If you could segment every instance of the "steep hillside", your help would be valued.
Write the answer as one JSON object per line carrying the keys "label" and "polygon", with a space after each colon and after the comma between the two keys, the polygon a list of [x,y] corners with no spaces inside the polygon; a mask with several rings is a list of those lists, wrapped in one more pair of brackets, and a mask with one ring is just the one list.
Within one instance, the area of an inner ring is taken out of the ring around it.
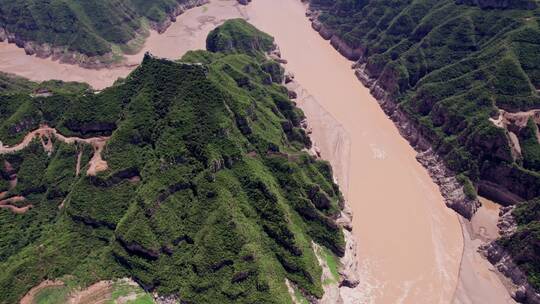
{"label": "steep hillside", "polygon": [[[341,228],[334,222],[342,207],[342,198],[329,165],[305,152],[311,143],[300,125],[304,114],[287,98],[287,90],[281,86],[282,70],[263,55],[274,47],[273,38],[236,19],[215,30],[208,40],[208,45],[237,45],[234,49],[221,47],[189,53],[178,63],[146,56],[140,67],[114,86],[96,94],[83,86],[58,83],[27,86],[48,89],[32,90],[24,88],[0,91],[1,114],[0,137],[4,144],[0,158],[0,228],[0,303],[13,303],[45,279],[68,279],[85,287],[99,280],[130,277],[146,289],[189,303],[292,303],[285,283],[287,279],[309,296],[322,297],[321,271],[312,242],[325,246],[335,256],[343,256],[345,244]],[[265,42],[243,44],[233,34],[244,33],[242,39]],[[26,134],[38,129],[32,141]]]}
{"label": "steep hillside", "polygon": [[[540,128],[540,30],[539,26],[540,8],[535,0],[506,1],[486,0],[413,0],[409,1],[339,0],[311,0],[310,17],[313,21],[313,27],[343,55],[354,61],[357,77],[370,88],[386,112],[397,124],[406,138],[422,152],[420,158],[433,150],[462,185],[466,195],[471,201],[469,207],[457,204],[451,206],[469,218],[476,207],[473,202],[477,192],[504,204],[521,203],[519,210],[529,210],[528,204],[533,204],[540,195]],[[527,273],[531,284],[539,290],[540,256],[535,244],[539,242],[538,219],[533,217],[526,221],[518,221],[520,227],[513,240],[504,242]],[[441,171],[435,161],[422,161],[436,177]],[[446,185],[446,178],[437,178],[445,193],[452,197],[454,188]]]}
{"label": "steep hillside", "polygon": [[109,64],[120,60],[123,53],[132,53],[140,49],[150,27],[161,32],[180,14],[186,9],[206,3],[206,0],[157,0],[149,1],[133,0],[77,1],[57,0],[0,0],[0,41],[7,40],[24,48],[28,54],[36,54],[41,57],[47,57],[52,56],[68,63],[76,63],[86,66],[98,66],[102,64]]}

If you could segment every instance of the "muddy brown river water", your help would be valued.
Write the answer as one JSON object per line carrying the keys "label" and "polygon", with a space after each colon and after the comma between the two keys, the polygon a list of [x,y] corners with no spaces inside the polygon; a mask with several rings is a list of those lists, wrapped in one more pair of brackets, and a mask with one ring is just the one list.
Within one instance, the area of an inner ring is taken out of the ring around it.
{"label": "muddy brown river water", "polygon": [[[360,284],[348,299],[349,303],[475,303],[476,299],[483,299],[494,288],[503,297],[506,293],[504,287],[488,268],[487,263],[470,263],[470,274],[460,272],[463,253],[470,252],[475,260],[474,248],[465,246],[468,234],[464,234],[458,216],[445,206],[438,188],[415,158],[416,153],[400,135],[391,120],[387,118],[367,89],[354,76],[350,62],[342,57],[312,29],[305,15],[305,6],[298,0],[255,0],[247,7],[241,7],[231,0],[214,0],[208,5],[190,10],[184,14],[162,35],[151,33],[142,53],[128,58],[129,63],[137,64],[146,50],[160,57],[178,58],[188,50],[204,48],[206,33],[227,18],[244,17],[260,29],[274,36],[284,58],[288,60],[287,69],[295,74],[296,80],[310,95],[300,105],[306,113],[313,132],[314,140],[321,149],[322,157],[330,161],[353,213],[354,236],[358,244],[357,252]],[[0,70],[17,74],[35,80],[55,79],[85,81],[98,89],[111,85],[117,77],[125,77],[134,67],[126,67],[104,70],[90,70],[24,55],[24,51],[3,42],[0,46]],[[478,291],[475,285],[486,276],[485,289]],[[474,274],[485,273],[478,280]],[[509,301],[506,296],[500,303]]]}

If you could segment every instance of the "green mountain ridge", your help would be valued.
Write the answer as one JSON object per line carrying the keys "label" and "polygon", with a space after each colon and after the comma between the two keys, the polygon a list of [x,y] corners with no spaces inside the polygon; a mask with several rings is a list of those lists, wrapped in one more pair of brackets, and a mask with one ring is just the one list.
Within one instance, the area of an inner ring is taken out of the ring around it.
{"label": "green mountain ridge", "polygon": [[[4,144],[15,145],[29,132],[44,124],[56,128],[62,135],[83,137],[110,136],[102,154],[109,168],[92,177],[84,174],[94,151],[86,144],[71,145],[52,139],[53,150],[48,154],[43,150],[44,143],[37,138],[23,151],[0,155],[0,192],[6,191],[4,198],[22,196],[26,199],[13,205],[34,206],[22,215],[0,208],[0,303],[15,303],[31,288],[46,279],[61,279],[67,276],[83,287],[101,280],[130,277],[146,289],[173,296],[183,303],[293,303],[284,281],[289,279],[306,295],[319,297],[323,294],[321,272],[312,244],[316,242],[340,257],[344,254],[345,243],[341,229],[335,222],[341,211],[343,200],[328,163],[315,158],[303,150],[312,144],[300,124],[305,116],[287,97],[287,91],[281,84],[283,70],[263,54],[274,47],[273,38],[257,30],[241,19],[227,22],[209,35],[208,44],[213,51],[189,52],[178,63],[146,55],[140,66],[125,79],[96,94],[83,85],[52,82],[39,85],[4,75],[0,78],[0,137]],[[47,96],[29,93],[40,87],[47,87]],[[81,165],[81,175],[74,174],[79,158]]]}

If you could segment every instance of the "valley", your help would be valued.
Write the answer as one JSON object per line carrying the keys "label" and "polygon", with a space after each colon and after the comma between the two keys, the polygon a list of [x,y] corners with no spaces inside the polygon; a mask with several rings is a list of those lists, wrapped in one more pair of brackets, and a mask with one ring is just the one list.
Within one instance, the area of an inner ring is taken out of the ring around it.
{"label": "valley", "polygon": [[[464,191],[454,176],[446,176],[443,161],[430,154],[431,150],[411,146],[410,142],[417,134],[407,134],[407,124],[388,117],[380,98],[373,97],[373,87],[366,87],[357,79],[365,76],[358,66],[343,56],[315,30],[306,15],[307,5],[299,0],[254,0],[245,7],[232,0],[213,0],[206,4],[185,11],[160,34],[152,30],[138,54],[126,55],[124,64],[98,69],[88,69],[46,58],[27,56],[24,50],[6,42],[0,43],[0,70],[36,81],[58,80],[86,82],[99,92],[109,92],[108,87],[131,81],[130,73],[140,68],[139,63],[146,59],[148,66],[161,69],[159,58],[187,60],[216,66],[240,64],[241,59],[223,59],[190,51],[205,49],[207,36],[215,27],[232,18],[242,18],[275,38],[288,81],[287,88],[295,93],[293,100],[306,116],[306,131],[314,144],[309,149],[312,156],[326,160],[331,164],[334,181],[338,184],[344,199],[343,215],[353,234],[344,230],[347,250],[340,249],[341,241],[330,227],[323,236],[306,233],[312,237],[321,237],[341,258],[343,272],[354,284],[348,287],[319,286],[299,279],[289,286],[294,291],[300,285],[306,294],[320,295],[321,290],[332,290],[332,297],[323,297],[320,303],[478,303],[485,300],[495,304],[516,303],[510,296],[517,287],[501,274],[478,252],[479,248],[498,238],[499,206],[483,198],[471,211],[460,212],[473,218],[471,222],[452,210],[452,193],[465,198]],[[133,172],[119,153],[119,135],[109,134],[86,138],[63,136],[63,132],[44,125],[26,136],[20,145],[0,145],[0,154],[18,152],[29,145],[37,131],[45,153],[53,137],[64,143],[86,143],[93,147],[93,154],[86,150],[79,154],[74,171],[86,170],[86,175],[104,178],[108,186],[129,188],[149,176],[142,165],[146,160],[138,160],[141,167]],[[130,211],[121,222],[122,214],[116,214],[111,218],[95,218],[96,210],[84,211],[80,204],[89,198],[82,196],[72,213],[84,222],[122,229],[112,238],[118,238],[112,250],[136,268],[129,275],[140,276],[137,281],[148,287],[154,283],[139,270],[141,261],[130,258],[126,253],[135,252],[152,260],[163,259],[154,237],[137,240],[136,233],[128,229],[124,221],[140,221],[140,208],[149,208],[149,201]],[[537,118],[536,110],[515,114],[501,110],[500,116],[491,120],[492,124],[517,133],[526,128],[530,117]],[[248,154],[246,170],[262,170],[248,159],[262,157],[266,166],[277,165],[265,158],[280,157],[271,153],[261,154],[264,149],[258,146]],[[304,139],[293,131],[300,126],[294,126],[288,138],[294,148],[284,154],[288,160],[297,161],[296,149]],[[312,275],[321,275],[313,263],[315,259],[311,254],[300,264]],[[273,281],[278,274],[273,273],[269,286],[272,293],[283,292],[283,287]],[[213,158],[216,168],[227,168],[228,156],[221,160]],[[336,217],[334,206],[320,213]],[[162,246],[185,246],[189,239]],[[230,176],[222,176],[220,182],[230,186]],[[117,145],[115,150],[109,150],[109,137]],[[136,178],[136,182],[129,185],[120,180]],[[167,274],[159,273],[165,281],[174,282]],[[110,166],[105,160],[112,158],[118,164]],[[326,278],[330,278],[328,267],[323,265]],[[187,195],[183,185],[178,195]],[[334,205],[340,199],[330,194]],[[518,144],[514,154],[522,153],[517,139]],[[300,241],[303,251],[310,247]],[[156,190],[148,186],[149,196]],[[169,189],[171,197],[178,190]],[[294,234],[303,233],[292,227]],[[88,162],[81,165],[81,156]],[[78,151],[71,151],[71,156],[75,157]],[[265,140],[277,135],[265,135]]]}

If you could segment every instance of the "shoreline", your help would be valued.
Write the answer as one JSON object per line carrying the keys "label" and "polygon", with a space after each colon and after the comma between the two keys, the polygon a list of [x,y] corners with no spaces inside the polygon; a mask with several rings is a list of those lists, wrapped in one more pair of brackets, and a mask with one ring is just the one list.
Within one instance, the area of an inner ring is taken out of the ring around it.
{"label": "shoreline", "polygon": [[453,303],[460,304],[471,304],[483,302],[488,303],[498,303],[502,304],[511,303],[516,303],[512,297],[513,289],[512,283],[504,276],[486,259],[480,249],[499,237],[499,231],[497,226],[499,215],[499,205],[485,198],[480,198],[482,205],[470,221],[461,217],[459,219],[462,229],[464,241],[464,247],[462,259],[460,265],[459,279],[457,283],[453,298]]}
{"label": "shoreline", "polygon": [[126,60],[124,64],[112,67],[99,69],[89,69],[73,64],[62,63],[58,61],[54,61],[52,57],[42,58],[35,56],[28,56],[23,49],[5,41],[0,43],[0,71],[23,77],[36,82],[46,81],[56,79],[68,82],[73,81],[87,83],[95,90],[100,90],[113,85],[118,78],[124,78],[140,64],[145,52],[150,52],[155,56],[175,60],[181,58],[188,50],[204,49],[207,34],[218,25],[230,18],[246,18],[244,11],[245,6],[240,4],[237,0],[212,0],[206,5],[197,7],[187,10],[177,18],[175,22],[170,24],[165,33],[159,34],[155,31],[151,31],[140,51],[133,55],[126,55]]}
{"label": "shoreline", "polygon": [[[340,188],[342,188],[344,193],[349,191],[348,183],[349,185],[348,177],[347,178],[343,178],[343,176],[338,176],[341,174],[339,173],[334,172],[334,174],[340,186]],[[333,145],[331,144],[329,144],[327,148],[321,148],[323,151],[323,155],[325,156],[329,154],[324,152],[325,150],[329,151],[333,151],[330,153],[335,153],[335,155],[339,155],[339,150],[337,153],[336,151],[331,149]],[[341,166],[344,167],[344,170],[349,168],[351,163],[351,160],[349,159],[346,160],[347,165]],[[382,157],[386,157],[384,155],[384,151],[380,151],[376,153],[376,151],[374,150],[374,154],[380,155],[378,156]],[[365,300],[369,299],[370,294],[367,291],[363,298],[359,299],[361,300]],[[464,234],[464,229],[463,231],[464,228],[460,220],[461,233],[463,237]],[[426,158],[427,161],[431,161],[433,159],[429,158],[433,156],[431,155],[427,155]],[[465,245],[462,250],[461,259],[463,259],[463,253],[465,249]],[[367,286],[362,284],[365,284],[365,282],[361,282],[361,283],[361,287],[364,288]],[[246,16],[241,14],[239,10],[237,13],[238,13],[242,16],[240,17],[246,18]],[[336,45],[339,45],[334,42],[332,45],[336,50]],[[210,20],[209,19],[210,23],[214,23],[217,21],[215,20]],[[346,184],[347,186],[345,190],[343,185],[342,187],[342,184]],[[342,174],[348,176],[348,175],[350,173],[347,172]],[[347,199],[346,198],[346,203],[348,204],[351,202]],[[332,116],[332,115],[325,110],[328,115]],[[457,281],[456,283],[456,288],[454,289],[457,289],[458,283]],[[339,121],[335,118],[332,118],[336,121]],[[195,35],[191,33],[190,35],[192,36]],[[194,48],[191,45],[190,49]],[[323,108],[324,109],[320,104],[319,107]],[[395,126],[399,128],[396,123]],[[344,159],[339,159],[342,161],[344,161]],[[360,275],[360,272],[363,272],[361,271],[357,273]],[[441,178],[445,177],[444,174]],[[148,43],[148,39],[145,44]],[[402,137],[406,137],[403,135],[402,133]],[[376,146],[374,149],[378,149]],[[324,159],[327,159],[327,157],[324,157]],[[355,229],[359,229],[356,227],[355,225]],[[376,154],[379,153],[379,152],[383,154]],[[313,127],[311,124],[310,127]],[[259,1],[261,0],[257,0],[255,1]],[[316,140],[314,141],[318,143]],[[219,23],[219,21],[216,22]],[[349,146],[350,144],[350,143],[348,144]],[[343,144],[346,145],[348,145],[347,144]],[[334,168],[335,170],[337,169],[335,168]],[[464,240],[463,240],[464,242],[466,241]],[[216,1],[211,1],[214,2]],[[205,25],[200,25],[203,26]],[[201,29],[200,27],[199,30]],[[339,48],[338,51],[339,53]],[[349,153],[350,155],[350,150]],[[457,214],[456,217],[458,216]],[[347,246],[348,248],[348,243]]]}
{"label": "shoreline", "polygon": [[[352,209],[347,198],[348,194],[349,179],[348,164],[350,160],[350,143],[349,136],[346,131],[334,117],[324,109],[314,97],[292,77],[290,82],[283,84],[287,89],[296,93],[296,97],[292,99],[296,106],[302,110],[306,117],[304,127],[312,142],[312,148],[308,152],[315,157],[330,162],[337,159],[342,159],[336,164],[335,160],[332,164],[333,178],[345,198],[343,208],[336,222],[342,229],[346,244],[344,257],[339,258],[339,265],[338,269],[340,277],[336,284],[323,285],[325,293],[322,299],[313,299],[312,303],[323,304],[336,304],[351,303],[355,300],[361,298],[361,292],[358,288],[360,281],[358,273],[357,242],[353,234]],[[319,259],[322,269],[328,268],[323,259]],[[292,75],[287,70],[286,64],[281,64],[285,69],[286,75]],[[323,271],[323,282],[327,279]]]}
{"label": "shoreline", "polygon": [[[470,199],[465,195],[464,186],[458,181],[454,172],[447,168],[445,163],[432,147],[430,140],[423,135],[418,128],[399,107],[388,92],[380,85],[378,80],[370,77],[365,68],[365,63],[359,64],[363,61],[360,56],[356,61],[357,55],[350,47],[346,49],[347,45],[338,37],[334,35],[321,24],[317,19],[318,13],[310,10],[308,5],[306,12],[306,16],[311,21],[313,29],[320,34],[323,39],[330,40],[330,44],[346,59],[355,61],[352,68],[356,77],[370,92],[389,119],[392,120],[401,135],[417,153],[417,160],[428,172],[436,184],[440,187],[440,191],[444,198],[447,206],[466,218],[470,220],[480,205],[478,199]],[[347,56],[348,53],[354,53],[355,55]]]}
{"label": "shoreline", "polygon": [[[64,46],[55,47],[48,43],[39,44],[34,41],[25,41],[13,33],[8,32],[5,28],[0,28],[0,42],[6,42],[24,50],[25,54],[29,56],[35,56],[41,59],[50,59],[59,63],[64,64],[75,65],[85,69],[94,70],[109,69],[125,67],[134,67],[138,65],[129,62],[129,57],[135,55],[139,55],[144,52],[144,47],[150,35],[145,36],[145,43],[133,54],[122,53],[122,58],[118,63],[113,60],[114,55],[112,51],[101,55],[91,56],[75,51],[70,51]],[[189,10],[209,3],[211,0],[188,0],[186,3],[178,4],[175,9],[166,16],[165,20],[160,23],[149,21],[150,29],[162,35],[175,21],[177,17]],[[130,41],[124,43],[129,46]],[[139,36],[143,33],[137,33]]]}
{"label": "shoreline", "polygon": [[[352,160],[344,167],[351,168],[351,192],[346,200],[354,209],[354,224],[355,238],[359,233],[359,268],[357,274],[361,277],[359,288],[361,294],[354,303],[404,303],[412,301],[419,303],[447,302],[451,298],[455,285],[461,253],[462,231],[455,213],[444,206],[444,201],[438,188],[421,165],[417,161],[409,144],[402,143],[403,138],[378,105],[371,105],[371,100],[360,106],[356,94],[365,94],[366,89],[350,72],[350,63],[344,64],[344,59],[331,48],[312,29],[305,18],[306,7],[298,1],[278,1],[274,4],[268,1],[258,0],[251,4],[249,21],[260,29],[274,36],[288,62],[288,69],[298,75],[298,82],[319,100],[324,108],[336,118],[355,138],[352,144]],[[322,147],[322,157],[331,161],[333,168],[340,169],[335,164],[346,160],[336,155],[334,150]],[[318,59],[322,53],[329,55],[329,60],[320,61],[317,68],[308,68],[312,62],[305,53],[304,48],[309,48]],[[391,172],[388,167],[406,160],[405,167],[395,172],[398,176],[389,179],[378,175]],[[300,31],[305,36],[304,47],[299,49],[292,28],[302,27]],[[358,186],[364,190],[380,189],[385,195],[372,194],[362,200]],[[384,192],[386,186],[396,178],[404,185],[394,184],[403,191]],[[276,17],[277,11],[288,12],[279,19],[296,21],[291,24],[273,19],[267,15]],[[331,73],[338,72],[329,80],[326,76],[309,78],[310,74],[320,74],[321,70]],[[405,237],[401,238],[392,233],[392,229],[398,229]],[[346,96],[344,90],[350,84],[351,95]],[[347,101],[347,107],[340,107],[334,104]],[[405,204],[395,204],[402,200],[412,203],[410,207]],[[311,115],[300,105],[310,121]],[[371,113],[374,117],[365,117],[365,111]],[[361,99],[373,98],[369,93]],[[419,248],[409,252],[408,247]],[[359,162],[369,162],[359,167]],[[314,142],[319,145],[320,141],[315,138]],[[342,91],[332,95],[336,89]],[[406,233],[412,229],[417,233]],[[418,218],[412,222],[407,219]],[[393,154],[403,151],[402,155]],[[324,92],[324,88],[331,89]],[[389,134],[376,134],[382,132]]]}
{"label": "shoreline", "polygon": [[[328,40],[337,52],[354,63],[352,67],[359,81],[368,88],[379,104],[381,108],[393,122],[407,142],[418,152],[417,160],[429,173],[433,180],[440,188],[441,193],[445,198],[447,206],[455,211],[460,223],[464,242],[460,268],[452,302],[462,304],[475,303],[479,300],[484,301],[486,297],[490,298],[490,303],[516,303],[513,298],[517,298],[516,291],[521,289],[523,293],[531,293],[529,289],[514,283],[508,275],[500,271],[496,264],[492,264],[488,257],[491,251],[498,251],[493,245],[497,238],[490,239],[475,243],[477,231],[473,231],[472,224],[476,214],[483,206],[478,199],[472,200],[466,198],[463,185],[458,182],[455,174],[447,168],[440,156],[432,149],[429,139],[425,138],[407,116],[392,99],[382,86],[378,84],[378,80],[370,77],[365,69],[365,63],[361,64],[363,49],[351,49],[347,44],[329,30],[317,20],[318,12],[311,10],[308,4],[306,15],[312,23],[312,27],[323,39]],[[480,281],[483,288],[482,296],[478,298],[478,290],[469,290],[466,295],[463,285],[476,283]],[[506,295],[497,293],[501,290],[486,289],[484,284],[499,284],[494,280],[498,280]],[[488,263],[488,267],[476,264],[474,268],[477,273],[470,267],[473,259],[480,257],[484,263]],[[483,277],[478,276],[478,272],[487,269],[492,273],[484,273]],[[500,220],[498,214],[495,223]],[[493,297],[494,290],[498,297]],[[463,267],[466,262],[469,267]],[[476,281],[471,281],[472,276]],[[523,275],[519,278],[523,280]]]}

